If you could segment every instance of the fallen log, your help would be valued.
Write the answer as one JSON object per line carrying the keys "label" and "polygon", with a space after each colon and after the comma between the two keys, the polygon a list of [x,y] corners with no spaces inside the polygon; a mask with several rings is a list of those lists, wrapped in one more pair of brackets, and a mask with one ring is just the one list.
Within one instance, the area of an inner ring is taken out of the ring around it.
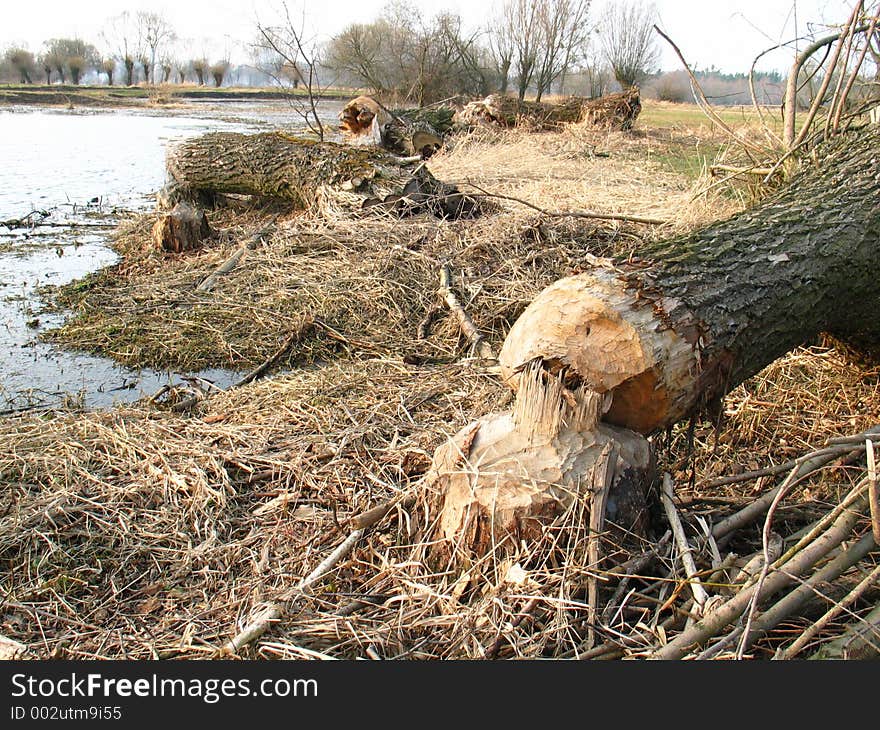
{"label": "fallen log", "polygon": [[344,140],[349,144],[379,146],[397,154],[407,156],[416,155],[427,158],[441,146],[445,134],[451,129],[454,110],[449,107],[402,109],[389,110],[370,96],[359,96],[349,102],[339,113],[340,125]]}
{"label": "fallen log", "polygon": [[600,261],[595,270],[557,281],[538,295],[511,329],[499,356],[502,374],[515,389],[518,369],[538,357],[550,373],[563,373],[569,385],[583,383],[602,393],[612,393],[613,402],[605,420],[646,434],[671,425],[718,398],[786,352],[825,331],[847,338],[877,336],[876,307],[880,298],[880,285],[872,271],[880,246],[880,179],[876,174],[875,149],[880,140],[878,130],[844,137],[818,151],[820,160],[797,176],[787,188],[750,210],[696,232],[641,249],[639,258],[624,262]]}
{"label": "fallen log", "polygon": [[640,97],[637,87],[628,91],[593,99],[572,96],[560,103],[521,101],[512,96],[497,94],[467,103],[455,116],[455,124],[460,127],[470,128],[475,126],[524,127],[535,130],[557,130],[565,124],[584,122],[594,126],[623,129],[630,129],[641,110]]}
{"label": "fallen log", "polygon": [[[698,231],[652,245],[626,261],[596,260],[594,270],[556,281],[537,296],[512,327],[498,356],[502,377],[518,393],[514,413],[485,418],[466,428],[435,453],[434,467],[447,473],[435,498],[440,514],[436,551],[456,554],[456,562],[472,562],[506,538],[515,543],[524,535],[523,525],[532,525],[532,534],[564,511],[571,492],[590,484],[597,458],[593,443],[616,442],[635,450],[641,436],[669,426],[707,406],[778,357],[821,332],[876,337],[880,283],[873,272],[880,245],[880,182],[875,161],[880,129],[843,136],[816,151],[816,162],[808,166],[783,190],[752,209]],[[639,473],[630,492],[635,495],[653,476],[644,458],[621,462],[616,480]],[[462,439],[474,426],[486,445],[485,453],[462,447]],[[584,416],[598,397],[604,399],[596,420]],[[541,435],[540,450],[530,434]]]}
{"label": "fallen log", "polygon": [[168,152],[166,165],[172,193],[164,197],[202,200],[215,195],[247,195],[266,200],[279,201],[301,209],[314,208],[330,213],[350,213],[369,207],[401,215],[409,215],[425,211],[441,217],[475,216],[480,210],[476,201],[463,195],[454,187],[437,180],[422,164],[414,169],[386,151],[370,147],[356,147],[289,136],[275,132],[250,135],[216,132],[182,142]]}

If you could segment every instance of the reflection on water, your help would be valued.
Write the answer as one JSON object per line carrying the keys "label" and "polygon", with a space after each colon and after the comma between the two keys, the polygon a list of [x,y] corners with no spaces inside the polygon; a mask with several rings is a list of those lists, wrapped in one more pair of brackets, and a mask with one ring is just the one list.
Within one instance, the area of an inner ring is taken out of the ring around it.
{"label": "reflection on water", "polygon": [[[255,131],[268,126],[297,126],[297,119],[286,106],[264,109],[259,105],[239,108],[216,104],[198,107],[199,119],[177,111],[166,114],[130,111],[74,113],[60,111],[0,110],[0,221],[19,218],[34,210],[53,211],[50,221],[57,227],[42,227],[30,232],[0,227],[0,411],[38,404],[54,405],[73,393],[88,407],[103,406],[152,394],[171,379],[172,374],[148,370],[134,371],[119,366],[108,359],[68,351],[37,341],[39,330],[58,325],[63,317],[41,313],[36,289],[45,284],[64,284],[116,261],[116,254],[108,247],[106,236],[112,228],[65,228],[63,222],[112,223],[115,209],[141,210],[153,205],[153,195],[163,184],[166,147],[171,142],[214,130]],[[232,382],[235,374],[219,370],[197,373],[222,387]],[[326,109],[327,118],[332,118],[335,108]]]}

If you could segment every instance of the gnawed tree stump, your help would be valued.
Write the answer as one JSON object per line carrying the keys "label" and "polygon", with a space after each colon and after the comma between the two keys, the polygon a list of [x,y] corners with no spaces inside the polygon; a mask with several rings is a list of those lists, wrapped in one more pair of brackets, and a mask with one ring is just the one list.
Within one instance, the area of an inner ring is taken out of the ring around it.
{"label": "gnawed tree stump", "polygon": [[[621,543],[644,534],[647,527],[647,490],[653,475],[649,443],[637,433],[598,423],[604,398],[582,387],[569,392],[558,377],[548,379],[538,363],[527,372],[512,412],[486,416],[471,424],[437,450],[426,479],[435,491],[433,501],[440,517],[431,556],[438,566],[451,563],[461,568],[491,552],[496,559],[516,552],[524,542],[537,542],[545,528],[571,508],[576,500],[588,498],[591,505],[600,504],[607,534]],[[589,510],[574,519],[589,518]]]}
{"label": "gnawed tree stump", "polygon": [[454,115],[456,126],[469,128],[476,126],[524,127],[535,130],[557,130],[565,124],[585,122],[595,126],[624,129],[630,129],[641,110],[638,88],[629,91],[594,99],[571,97],[559,103],[520,101],[514,96],[493,94],[483,99],[470,102]]}
{"label": "gnawed tree stump", "polygon": [[347,143],[358,146],[367,145],[380,146],[394,153],[407,156],[418,155],[426,159],[442,145],[443,137],[451,128],[454,111],[449,107],[388,110],[370,96],[360,96],[347,103],[339,114],[340,128]]}
{"label": "gnawed tree stump", "polygon": [[423,166],[414,168],[401,163],[400,159],[380,149],[321,142],[275,133],[249,135],[222,132],[211,133],[183,142],[168,152],[167,167],[170,184],[178,196],[193,199],[214,195],[248,195],[267,200],[281,201],[302,209],[317,207],[324,212],[339,214],[353,213],[369,207],[402,215],[408,215],[426,211],[441,217],[475,216],[480,209],[475,200],[459,193],[457,189],[438,180]]}
{"label": "gnawed tree stump", "polygon": [[153,226],[152,233],[153,240],[158,248],[163,251],[177,253],[200,249],[213,234],[205,212],[186,203],[182,202],[176,204],[170,212],[161,215]]}
{"label": "gnawed tree stump", "polygon": [[[442,511],[437,539],[461,561],[475,561],[484,554],[499,523],[508,533],[523,535],[523,525],[540,524],[551,501],[561,498],[572,481],[589,479],[589,456],[597,443],[635,444],[641,443],[624,428],[647,434],[671,425],[718,398],[789,350],[825,330],[842,337],[862,336],[876,342],[880,331],[880,281],[875,272],[880,250],[880,176],[877,163],[880,130],[872,127],[837,139],[816,151],[815,160],[782,191],[750,210],[695,232],[644,248],[640,260],[595,261],[595,270],[560,280],[541,292],[512,326],[499,355],[502,376],[517,392],[516,414],[483,418],[435,453],[434,469],[450,475],[440,482]],[[520,402],[548,404],[551,414],[564,413],[561,430],[545,432],[544,408],[522,407]],[[600,424],[584,404],[606,398]],[[642,468],[644,458],[626,459],[633,468]],[[528,430],[534,422],[539,441]],[[560,391],[565,403],[550,394]]]}
{"label": "gnawed tree stump", "polygon": [[384,127],[391,119],[391,115],[374,99],[368,96],[360,96],[349,101],[339,114],[340,128],[347,143],[358,146],[363,145],[383,146],[382,131]]}

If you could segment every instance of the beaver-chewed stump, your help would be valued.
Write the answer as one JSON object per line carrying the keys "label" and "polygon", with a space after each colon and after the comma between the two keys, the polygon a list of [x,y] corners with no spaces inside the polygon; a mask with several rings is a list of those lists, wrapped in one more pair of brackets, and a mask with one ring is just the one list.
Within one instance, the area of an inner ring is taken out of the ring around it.
{"label": "beaver-chewed stump", "polygon": [[880,340],[880,278],[875,274],[880,247],[880,179],[876,160],[880,129],[872,127],[842,135],[814,150],[813,158],[787,186],[750,210],[683,236],[645,245],[636,256],[616,261],[595,259],[593,269],[558,281],[541,291],[511,327],[498,357],[502,379],[518,393],[514,414],[483,418],[436,451],[432,483],[440,485],[438,547],[459,561],[476,561],[500,541],[532,535],[581,488],[596,488],[595,463],[606,445],[619,450],[612,464],[609,504],[616,500],[636,507],[609,519],[636,533],[641,513],[635,485],[650,461],[641,435],[649,435],[719,403],[720,397],[788,351],[826,331],[850,342],[874,345]]}
{"label": "beaver-chewed stump", "polygon": [[153,226],[152,235],[157,248],[166,252],[178,253],[200,249],[213,234],[205,212],[184,202],[176,204],[170,212],[161,215]]}
{"label": "beaver-chewed stump", "polygon": [[480,208],[476,200],[461,193],[454,187],[436,179],[424,166],[397,157],[382,149],[321,142],[275,132],[249,135],[218,131],[185,141],[169,151],[166,164],[169,181],[161,200],[189,199],[199,201],[225,195],[250,196],[263,200],[281,202],[300,209],[317,209],[322,212],[343,215],[357,213],[369,208],[375,212],[409,215],[425,212],[444,218],[474,217]]}
{"label": "beaver-chewed stump", "polygon": [[340,126],[344,139],[350,145],[371,145],[381,147],[395,154],[410,156],[417,155],[427,160],[443,143],[443,136],[451,129],[454,110],[450,107],[419,108],[388,110],[370,96],[360,96],[349,101],[339,114]]}
{"label": "beaver-chewed stump", "polygon": [[644,536],[647,528],[647,490],[653,478],[651,451],[647,439],[631,431],[599,423],[604,397],[584,388],[568,391],[560,378],[548,377],[537,361],[524,373],[513,412],[489,415],[469,425],[437,450],[427,477],[439,519],[430,556],[439,567],[452,564],[464,568],[487,554],[499,559],[517,552],[523,544],[536,543],[547,528],[573,514],[572,524],[588,519],[596,508],[597,529],[619,545]]}

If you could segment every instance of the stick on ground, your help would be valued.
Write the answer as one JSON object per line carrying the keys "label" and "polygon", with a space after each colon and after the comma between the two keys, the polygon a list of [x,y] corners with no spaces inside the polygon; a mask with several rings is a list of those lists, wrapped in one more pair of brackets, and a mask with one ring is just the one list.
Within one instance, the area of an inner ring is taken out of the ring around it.
{"label": "stick on ground", "polygon": [[316,583],[331,570],[353,549],[363,534],[363,530],[357,528],[334,551],[307,576],[300,581],[291,591],[272,604],[225,645],[221,651],[222,655],[235,654],[243,647],[251,643],[261,637],[273,623],[283,618],[288,611],[291,603],[298,597],[305,594],[310,587]]}
{"label": "stick on ground", "polygon": [[449,265],[444,265],[440,271],[440,286],[438,292],[450,309],[457,317],[462,331],[470,342],[475,352],[484,360],[496,360],[497,358],[491,347],[483,335],[478,329],[471,318],[464,309],[451,287],[452,273]]}

